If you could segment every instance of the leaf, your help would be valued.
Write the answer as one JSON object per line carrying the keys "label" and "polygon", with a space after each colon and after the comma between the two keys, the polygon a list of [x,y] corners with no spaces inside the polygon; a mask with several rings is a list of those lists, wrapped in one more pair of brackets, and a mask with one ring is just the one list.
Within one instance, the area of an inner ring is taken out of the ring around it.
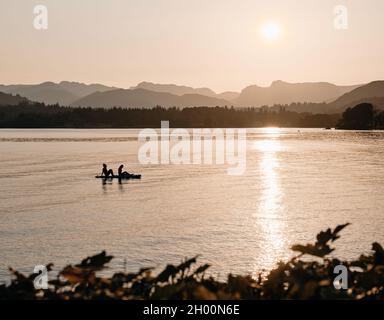
{"label": "leaf", "polygon": [[330,253],[334,250],[328,246],[315,246],[311,244],[306,244],[308,245],[295,245],[290,248],[294,251],[302,252],[300,253],[305,254],[312,255],[317,257],[321,257],[321,258]]}
{"label": "leaf", "polygon": [[325,231],[321,231],[316,237],[317,240],[315,244],[300,245],[296,245],[292,246],[292,250],[300,252],[303,254],[307,254],[319,257],[323,257],[329,254],[335,250],[328,245],[329,241],[333,242],[340,237],[339,236],[338,233],[350,224],[348,223],[346,224],[337,226],[333,231],[329,228]]}
{"label": "leaf", "polygon": [[384,265],[384,250],[382,246],[378,243],[376,242],[372,244],[372,249],[374,252],[374,261],[376,265]]}
{"label": "leaf", "polygon": [[317,236],[317,240],[316,245],[325,245],[328,241],[332,239],[332,235],[331,229],[328,228],[326,231],[321,231]]}
{"label": "leaf", "polygon": [[28,279],[25,275],[14,269],[10,267],[9,266],[9,270],[14,277],[15,277],[17,281],[22,282],[20,281],[24,281]]}
{"label": "leaf", "polygon": [[199,267],[195,270],[194,275],[197,275],[206,271],[210,266],[209,264],[205,264]]}
{"label": "leaf", "polygon": [[83,282],[91,282],[95,279],[95,275],[94,271],[75,266],[76,267],[74,267],[70,265],[66,267],[59,273],[72,284],[75,284]]}
{"label": "leaf", "polygon": [[339,225],[335,228],[333,233],[336,234],[337,234],[341,231],[346,227],[350,225],[350,223],[345,223],[347,224]]}
{"label": "leaf", "polygon": [[173,265],[169,264],[168,264],[164,270],[157,276],[156,281],[161,282],[165,282],[169,281],[169,278],[172,277],[172,278],[178,273],[179,269]]}
{"label": "leaf", "polygon": [[178,264],[177,269],[183,272],[188,269],[189,269],[192,264],[196,263],[198,256],[196,256],[192,258],[187,260],[179,265]]}
{"label": "leaf", "polygon": [[102,253],[92,256],[88,257],[82,260],[80,264],[76,265],[76,267],[84,268],[84,267],[88,268],[92,268],[98,270],[102,269],[106,263],[107,264],[113,257],[114,256],[107,256],[105,251],[100,252]]}

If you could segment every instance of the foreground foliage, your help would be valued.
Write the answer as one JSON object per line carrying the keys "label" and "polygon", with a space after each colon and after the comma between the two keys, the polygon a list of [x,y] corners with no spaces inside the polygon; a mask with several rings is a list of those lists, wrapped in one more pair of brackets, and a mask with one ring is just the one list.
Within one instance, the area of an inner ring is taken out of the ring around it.
{"label": "foreground foliage", "polygon": [[[348,224],[337,226],[334,230],[329,229],[318,234],[315,243],[304,245],[296,245],[291,248],[299,254],[287,262],[280,262],[275,269],[264,276],[260,274],[256,279],[249,276],[239,276],[229,275],[226,281],[220,281],[204,274],[210,266],[206,264],[195,267],[198,257],[186,260],[178,265],[167,265],[163,271],[155,276],[151,268],[142,269],[135,273],[116,273],[109,278],[97,276],[97,272],[105,268],[112,258],[104,252],[84,259],[80,264],[66,266],[55,279],[49,282],[49,290],[34,290],[33,281],[37,275],[33,274],[26,276],[12,269],[13,278],[11,284],[0,286],[0,298],[5,299],[211,299],[377,299],[384,300],[384,251],[381,245],[373,243],[371,255],[362,255],[359,259],[352,261],[341,261],[336,258],[326,258],[334,249],[331,244],[339,238],[339,234]],[[336,290],[333,283],[335,277],[334,268],[342,263],[348,270],[348,290]],[[46,267],[51,270],[52,264]]]}

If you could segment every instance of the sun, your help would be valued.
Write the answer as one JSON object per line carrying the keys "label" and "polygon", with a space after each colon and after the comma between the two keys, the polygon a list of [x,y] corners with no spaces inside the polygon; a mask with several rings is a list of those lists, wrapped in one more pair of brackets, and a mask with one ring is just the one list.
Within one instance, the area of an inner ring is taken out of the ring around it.
{"label": "sun", "polygon": [[262,25],[260,31],[262,37],[269,41],[273,41],[277,40],[280,36],[281,32],[281,28],[280,27],[276,22],[271,21]]}

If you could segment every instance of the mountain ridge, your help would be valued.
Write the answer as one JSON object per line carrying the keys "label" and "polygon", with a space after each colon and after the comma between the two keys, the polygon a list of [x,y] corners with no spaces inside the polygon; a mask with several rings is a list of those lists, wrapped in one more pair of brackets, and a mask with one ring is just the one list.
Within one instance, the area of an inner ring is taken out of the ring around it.
{"label": "mountain ridge", "polygon": [[256,85],[247,86],[239,93],[232,91],[217,93],[208,88],[196,88],[171,84],[158,84],[150,82],[142,82],[130,89],[119,88],[96,83],[90,84],[71,81],[63,81],[56,83],[49,81],[34,85],[32,84],[0,85],[0,91],[11,94],[18,94],[32,101],[43,102],[47,104],[58,104],[66,106],[76,106],[105,107],[109,108],[114,106],[133,107],[151,107],[159,105],[166,107],[217,106],[254,107],[267,106],[271,107],[281,105],[285,106],[297,103],[286,110],[299,110],[303,112],[313,112],[324,113],[341,112],[348,107],[352,106],[356,102],[373,101],[380,105],[380,98],[384,96],[384,81],[378,80],[362,85],[340,86],[327,82],[313,82],[291,83],[280,80],[272,81],[270,86],[264,87]]}
{"label": "mountain ridge", "polygon": [[315,103],[330,102],[338,98],[346,92],[353,90],[362,85],[344,86],[340,86],[327,82],[314,82],[294,83],[290,83],[278,80],[271,83],[270,87],[261,87],[257,85],[252,85],[243,89],[238,97],[234,101],[235,105],[246,107],[267,105],[268,106],[279,104],[285,104],[305,102]]}
{"label": "mountain ridge", "polygon": [[384,98],[384,80],[376,80],[364,85],[357,88],[341,96],[330,104],[333,106],[342,106],[342,108],[352,107],[358,102],[362,100],[371,100],[377,98]]}
{"label": "mountain ridge", "polygon": [[181,96],[185,94],[198,94],[207,96],[211,97],[215,97],[217,95],[216,94],[212,89],[208,88],[195,88],[187,86],[182,85],[170,84],[157,84],[157,83],[142,81],[144,82],[141,82],[136,86],[129,88],[132,89],[145,89],[150,91],[161,92],[165,92]]}
{"label": "mountain ridge", "polygon": [[197,94],[185,94],[180,96],[165,92],[157,92],[148,90],[146,89],[139,88],[135,89],[120,89],[104,92],[95,92],[72,103],[71,106],[77,106],[88,107],[86,106],[111,108],[112,107],[136,107],[147,108],[154,107],[158,105],[165,107],[211,106],[219,106],[230,105],[229,101],[224,100]]}
{"label": "mountain ridge", "polygon": [[68,105],[73,102],[82,97],[96,91],[104,91],[114,89],[114,87],[109,87],[99,84],[86,84],[77,82],[63,81],[56,83],[51,81],[47,81],[37,84],[22,84],[4,85],[0,85],[0,91],[9,94],[18,94],[32,101],[41,102],[48,104],[53,104]]}
{"label": "mountain ridge", "polygon": [[18,95],[14,95],[2,92],[0,92],[0,106],[8,105],[13,106],[25,101],[27,101],[27,99]]}

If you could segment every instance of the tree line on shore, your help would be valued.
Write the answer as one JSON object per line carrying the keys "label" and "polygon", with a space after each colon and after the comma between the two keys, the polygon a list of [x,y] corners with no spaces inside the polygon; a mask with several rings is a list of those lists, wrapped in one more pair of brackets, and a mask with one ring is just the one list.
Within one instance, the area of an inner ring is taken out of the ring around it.
{"label": "tree line on shore", "polygon": [[57,105],[46,105],[42,103],[23,102],[14,106],[0,106],[0,128],[145,128],[149,127],[154,128],[159,127],[162,120],[170,121],[170,127],[198,128],[223,127],[237,127],[237,128],[274,126],[279,127],[290,127],[329,128],[366,130],[375,129],[384,129],[384,111],[377,109],[371,104],[363,103],[351,108],[346,109],[343,114],[322,114],[302,113],[286,110],[285,106],[253,108],[214,107],[166,108],[159,106],[152,108],[83,108],[64,107]]}
{"label": "tree line on shore", "polygon": [[337,128],[342,129],[351,130],[363,130],[384,129],[384,111],[377,110],[371,103],[362,103],[352,108],[347,108],[342,115],[342,117],[337,124]]}
{"label": "tree line on shore", "polygon": [[27,128],[134,128],[159,127],[162,120],[168,120],[171,127],[183,127],[187,128],[198,127],[263,127],[267,126],[290,127],[334,127],[340,118],[339,114],[322,114],[300,113],[285,110],[283,106],[277,109],[259,108],[248,108],[238,109],[231,107],[216,107],[164,108],[160,106],[152,108],[112,108],[108,109],[98,108],[75,108],[52,105],[47,106],[42,103],[32,103],[24,102],[14,106],[6,106],[0,107],[0,127]]}

